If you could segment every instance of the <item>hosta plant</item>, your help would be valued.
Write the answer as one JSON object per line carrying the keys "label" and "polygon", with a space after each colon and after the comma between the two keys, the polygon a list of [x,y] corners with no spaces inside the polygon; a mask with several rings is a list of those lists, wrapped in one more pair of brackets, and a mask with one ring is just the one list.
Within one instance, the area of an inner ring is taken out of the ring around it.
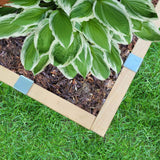
{"label": "hosta plant", "polygon": [[[32,71],[35,75],[41,72],[49,63],[55,66],[68,78],[73,78],[78,73],[85,77],[90,72],[96,77],[101,80],[105,80],[110,74],[110,69],[114,70],[117,74],[121,70],[122,62],[120,55],[120,52],[118,44],[127,44],[131,43],[133,34],[143,39],[153,41],[160,41],[160,33],[159,29],[155,27],[152,21],[158,18],[153,6],[150,0],[120,0],[122,1],[114,0],[42,0],[6,0],[8,3],[0,7],[0,38],[2,39],[10,37],[26,36],[21,53],[21,61],[25,69]],[[3,0],[2,0],[1,4],[3,4]]]}

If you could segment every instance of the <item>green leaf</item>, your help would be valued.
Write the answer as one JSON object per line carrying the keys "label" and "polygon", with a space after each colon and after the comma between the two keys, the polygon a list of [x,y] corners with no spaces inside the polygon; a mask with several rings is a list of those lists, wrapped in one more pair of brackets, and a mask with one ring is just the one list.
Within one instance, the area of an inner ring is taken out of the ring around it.
{"label": "green leaf", "polygon": [[62,8],[67,14],[69,16],[73,5],[74,5],[77,0],[55,0],[58,5],[58,7],[59,5],[61,9]]}
{"label": "green leaf", "polygon": [[99,49],[93,46],[89,47],[91,48],[91,52],[93,57],[93,61],[92,65],[91,72],[95,77],[101,80],[105,80],[109,77],[110,73],[110,70],[108,66],[104,60],[104,56],[103,55],[104,53]]}
{"label": "green leaf", "polygon": [[124,4],[127,10],[131,15],[131,16],[136,17],[143,17],[149,19],[153,19],[158,18],[158,16],[152,3],[151,0],[121,0],[121,4],[122,2],[123,6]]}
{"label": "green leaf", "polygon": [[106,60],[107,60],[106,63],[109,63],[110,67],[117,73],[119,73],[121,70],[122,64],[122,60],[120,55],[120,51],[118,45],[116,45],[116,44],[112,42],[112,45],[111,52],[105,52]]}
{"label": "green leaf", "polygon": [[93,14],[92,9],[92,3],[90,1],[87,0],[77,3],[74,5],[70,14],[71,19],[84,18],[86,20],[87,19],[88,21],[87,17],[91,16],[92,12]]}
{"label": "green leaf", "polygon": [[21,54],[21,61],[23,65],[26,70],[32,70],[37,63],[38,62],[38,58],[39,58],[38,54],[34,45],[34,36],[33,34],[29,36],[25,39],[22,49]]}
{"label": "green leaf", "polygon": [[113,36],[112,35],[112,39],[118,43],[119,44],[127,45],[131,43],[132,39],[132,36],[130,35],[126,36],[128,35],[119,34],[121,33],[112,32]]}
{"label": "green leaf", "polygon": [[142,28],[142,24],[143,22],[137,19],[132,18],[131,20],[133,25],[133,31],[140,31]]}
{"label": "green leaf", "polygon": [[36,30],[38,26],[36,25],[30,25],[32,26],[27,26],[23,28],[25,29],[21,32],[21,36],[27,36],[31,33],[35,32],[35,30]]}
{"label": "green leaf", "polygon": [[9,6],[16,7],[31,7],[37,5],[38,7],[38,5],[40,1],[41,0],[10,0],[11,4],[10,2]]}
{"label": "green leaf", "polygon": [[35,75],[43,71],[45,67],[49,64],[49,55],[43,55],[39,60],[37,65],[34,67],[33,71],[34,75]]}
{"label": "green leaf", "polygon": [[94,43],[100,47],[109,51],[110,51],[111,47],[110,43],[111,39],[111,36],[109,34],[109,30],[101,24],[95,19],[91,19],[91,20],[82,23],[82,31],[86,37],[90,42]]}
{"label": "green leaf", "polygon": [[52,0],[42,0],[47,3],[53,2],[52,1]]}
{"label": "green leaf", "polygon": [[131,30],[130,21],[128,17],[127,13],[123,5],[118,2],[119,1],[107,0],[96,0],[94,6],[94,13],[97,19],[103,23],[104,25],[108,26],[108,25],[117,31],[118,31],[126,35],[127,35],[131,34]]}
{"label": "green leaf", "polygon": [[74,25],[74,29],[80,32],[81,32],[82,28],[81,24],[77,22],[75,22]]}
{"label": "green leaf", "polygon": [[8,38],[12,36],[12,37],[19,36],[20,36],[22,31],[23,31],[24,28],[19,26],[19,25],[11,23],[15,17],[17,15],[15,14],[11,14],[7,15],[0,17],[0,39]]}
{"label": "green leaf", "polygon": [[140,31],[136,32],[134,32],[136,36],[140,37],[142,39],[152,41],[160,41],[160,32],[158,28],[156,28],[156,26],[152,23],[147,21],[142,23],[142,27]]}
{"label": "green leaf", "polygon": [[57,7],[55,3],[56,2],[53,2],[52,0],[50,1],[41,1],[39,5],[41,7],[47,7],[47,8],[51,10],[49,11],[52,11],[56,9]]}
{"label": "green leaf", "polygon": [[49,27],[49,21],[48,19],[44,19],[38,26],[38,29],[35,34],[35,44],[37,51],[38,49],[39,55],[40,55],[44,54],[48,52],[53,41],[55,39],[53,35],[52,36],[52,32]]}
{"label": "green leaf", "polygon": [[58,67],[58,68],[66,78],[71,79],[73,79],[77,74],[77,73],[72,64],[67,65],[69,66],[63,67]]}
{"label": "green leaf", "polygon": [[18,13],[22,10],[20,9],[10,7],[0,7],[0,17],[6,15],[14,13]]}
{"label": "green leaf", "polygon": [[52,64],[56,66],[60,66],[65,65],[65,66],[72,62],[80,52],[81,50],[81,46],[82,44],[80,36],[77,32],[75,33],[74,34],[74,39],[72,43],[69,48],[65,48],[61,46],[57,41],[53,42],[51,49],[51,54]]}
{"label": "green leaf", "polygon": [[86,41],[81,52],[77,58],[76,58],[74,62],[73,61],[74,66],[79,73],[85,78],[90,71],[92,66],[92,58],[93,60],[90,49],[87,44],[87,43]]}
{"label": "green leaf", "polygon": [[48,9],[40,8],[28,8],[30,9],[26,9],[22,12],[16,16],[13,22],[14,23],[22,26],[31,25],[37,24],[45,17],[45,13],[47,10]]}
{"label": "green leaf", "polygon": [[67,48],[71,43],[72,39],[72,25],[68,16],[61,10],[57,10],[53,12],[50,16],[50,27],[55,37],[57,38],[61,45]]}

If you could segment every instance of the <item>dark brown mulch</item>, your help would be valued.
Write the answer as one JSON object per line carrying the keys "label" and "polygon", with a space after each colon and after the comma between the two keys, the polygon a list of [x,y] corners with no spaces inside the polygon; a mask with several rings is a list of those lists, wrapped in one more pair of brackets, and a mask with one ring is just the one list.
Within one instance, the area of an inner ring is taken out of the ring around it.
{"label": "dark brown mulch", "polygon": [[[35,83],[52,92],[67,100],[85,110],[95,115],[97,115],[102,105],[104,104],[105,100],[110,92],[118,76],[113,71],[108,79],[104,81],[100,81],[90,74],[88,75],[86,79],[82,78],[79,74],[73,80],[69,80],[65,78],[57,68],[51,65],[48,65],[45,70],[45,71],[35,76],[33,76],[32,72],[28,71],[25,71],[20,61],[20,53],[23,42],[25,38],[23,37],[19,37],[17,38],[12,38],[0,40],[0,65],[2,65],[7,68],[8,68],[18,74],[23,75],[33,80],[34,80]],[[130,52],[133,48],[137,40],[137,39],[134,35],[132,43],[129,45],[120,45],[121,53],[121,55],[124,61]],[[158,0],[154,0],[155,3]]]}
{"label": "dark brown mulch", "polygon": [[[19,37],[17,38],[12,38],[1,40],[0,41],[0,65],[2,65],[17,73],[18,74],[23,75],[33,80],[37,84],[50,91],[75,104],[89,112],[95,115],[97,114],[104,102],[115,82],[118,76],[112,71],[111,75],[107,80],[103,81],[101,81],[97,79],[90,74],[88,75],[86,79],[82,78],[79,74],[73,80],[69,80],[65,78],[57,68],[51,65],[48,65],[45,70],[45,71],[39,74],[34,77],[31,71],[25,71],[20,61],[20,53],[24,38],[25,37]],[[136,37],[135,36],[133,41],[130,45],[126,46],[122,45],[120,47],[123,52],[122,56],[124,60],[126,58],[129,52],[133,47],[136,41]]]}

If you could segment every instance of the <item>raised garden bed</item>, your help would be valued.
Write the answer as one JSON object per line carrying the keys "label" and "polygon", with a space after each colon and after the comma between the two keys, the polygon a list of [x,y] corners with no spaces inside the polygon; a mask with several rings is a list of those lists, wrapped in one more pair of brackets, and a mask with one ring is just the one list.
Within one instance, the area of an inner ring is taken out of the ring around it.
{"label": "raised garden bed", "polygon": [[[85,81],[79,74],[74,80],[67,80],[56,68],[49,65],[44,72],[34,77],[32,73],[24,70],[20,62],[19,57],[18,49],[20,53],[21,46],[24,38],[22,37],[16,39],[2,40],[0,43],[0,66],[0,75],[0,80],[9,85],[13,87],[17,81],[19,77],[19,75],[23,75],[31,79],[35,82],[27,94],[27,95],[36,100],[40,102],[63,115],[67,117],[81,125],[95,132],[101,136],[104,136],[106,131],[114,116],[126,92],[136,73],[125,67],[123,67],[119,76],[113,72],[109,79],[102,81],[97,79],[91,75],[88,75]],[[121,46],[122,56],[125,62],[126,58],[131,51],[135,55],[141,58],[144,57],[151,43],[151,42],[140,40],[136,43],[136,38],[134,38],[132,44],[128,46]],[[158,5],[156,10],[160,10],[160,5]],[[160,26],[158,20],[155,25]],[[8,63],[8,57],[10,57],[10,61]],[[66,100],[59,97],[60,96],[66,99]],[[6,69],[5,67],[9,68],[10,70]],[[134,44],[136,46],[133,48]],[[56,94],[50,93],[52,92]],[[78,105],[79,107],[75,106]]]}

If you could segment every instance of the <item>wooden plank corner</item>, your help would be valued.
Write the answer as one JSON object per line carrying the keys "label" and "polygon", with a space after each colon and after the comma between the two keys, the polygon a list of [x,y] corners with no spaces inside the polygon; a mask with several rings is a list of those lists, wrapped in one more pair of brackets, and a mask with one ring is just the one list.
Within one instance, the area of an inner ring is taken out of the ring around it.
{"label": "wooden plank corner", "polygon": [[[27,95],[52,109],[70,119],[74,121],[84,127],[93,131],[103,137],[104,137],[107,130],[113,118],[129,87],[136,73],[124,67],[123,68],[117,80],[100,111],[97,117],[93,115],[73,104],[39,86],[35,84],[33,84]],[[19,75],[11,71],[0,65],[0,81],[1,81],[12,87],[14,86],[17,81],[19,77]],[[151,42],[139,39],[134,48],[133,49],[132,53],[142,58],[144,58],[145,54],[146,54],[151,43]],[[158,14],[160,18],[160,2],[159,2],[155,10],[159,13]],[[155,22],[156,26],[160,26],[160,21],[158,20]]]}
{"label": "wooden plank corner", "polygon": [[[34,83],[31,88],[27,94],[30,97],[36,100],[50,108],[55,111],[74,121],[84,127],[88,129],[90,129],[90,128],[94,121],[96,117],[95,116],[80,108],[64,99],[50,92]],[[19,75],[0,65],[0,81],[1,81],[12,87],[13,87],[19,78],[20,77]]]}
{"label": "wooden plank corner", "polygon": [[97,117],[91,128],[91,130],[95,132],[101,136],[104,137],[105,134],[114,116],[126,93],[136,73],[124,67],[121,72],[112,89],[106,100]]}
{"label": "wooden plank corner", "polygon": [[[108,129],[111,122],[123,99],[136,73],[124,67],[123,68],[116,82],[106,100],[99,113],[90,129],[98,134],[103,137],[104,137],[107,130]],[[141,58],[144,58],[152,42],[139,39],[132,51],[133,54]],[[159,18],[159,19],[155,21],[155,24],[158,28],[160,25],[160,2],[157,3],[156,10],[158,14]]]}

